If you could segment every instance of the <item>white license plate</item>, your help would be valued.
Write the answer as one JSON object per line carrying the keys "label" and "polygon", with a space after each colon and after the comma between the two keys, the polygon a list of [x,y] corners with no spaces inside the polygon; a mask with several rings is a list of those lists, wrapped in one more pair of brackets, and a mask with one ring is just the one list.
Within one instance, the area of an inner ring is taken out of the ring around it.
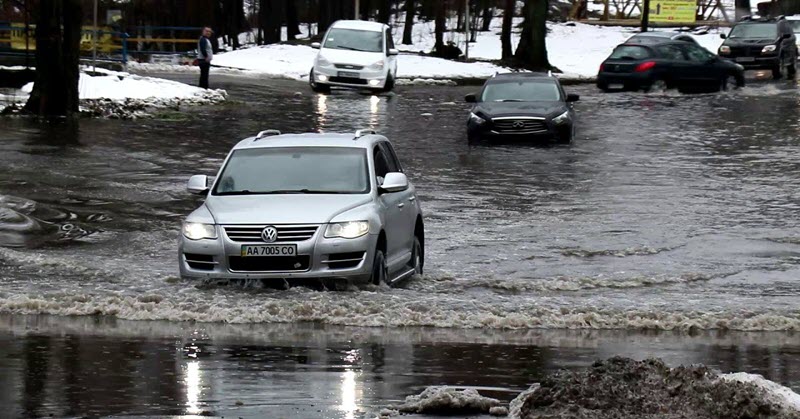
{"label": "white license plate", "polygon": [[241,257],[258,257],[281,256],[297,256],[297,245],[293,244],[291,245],[242,245],[241,250]]}
{"label": "white license plate", "polygon": [[350,72],[340,71],[337,73],[339,77],[355,78],[359,78],[359,73],[355,72]]}
{"label": "white license plate", "polygon": [[624,84],[609,84],[608,87],[610,89],[624,89]]}
{"label": "white license plate", "polygon": [[754,62],[756,58],[752,57],[738,57],[734,60],[737,62]]}

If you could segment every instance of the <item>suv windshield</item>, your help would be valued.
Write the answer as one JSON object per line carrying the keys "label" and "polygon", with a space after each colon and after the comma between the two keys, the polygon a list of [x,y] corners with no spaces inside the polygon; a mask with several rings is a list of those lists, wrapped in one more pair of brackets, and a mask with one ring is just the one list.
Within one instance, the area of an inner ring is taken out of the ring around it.
{"label": "suv windshield", "polygon": [[323,48],[340,49],[367,52],[383,52],[383,36],[381,32],[359,30],[347,29],[338,29],[334,28],[329,31],[323,44]]}
{"label": "suv windshield", "polygon": [[485,102],[520,102],[543,101],[558,101],[561,99],[560,90],[555,82],[547,80],[521,80],[517,81],[507,81],[490,83],[486,85],[483,91],[481,100]]}
{"label": "suv windshield", "polygon": [[777,38],[777,25],[773,23],[763,23],[759,24],[748,24],[738,25],[733,28],[729,35],[729,38],[746,38],[769,39],[773,39]]}
{"label": "suv windshield", "polygon": [[235,150],[225,166],[213,191],[212,195],[227,195],[312,193],[325,194],[360,194],[369,192],[370,187],[366,151],[360,148],[324,147],[287,147],[285,148],[264,148]]}

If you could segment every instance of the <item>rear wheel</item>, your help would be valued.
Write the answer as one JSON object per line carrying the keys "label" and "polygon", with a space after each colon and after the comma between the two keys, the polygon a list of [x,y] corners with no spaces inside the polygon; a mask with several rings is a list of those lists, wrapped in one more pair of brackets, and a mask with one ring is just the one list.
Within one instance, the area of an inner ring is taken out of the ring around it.
{"label": "rear wheel", "polygon": [[654,93],[664,93],[669,88],[665,80],[658,78],[653,81],[646,89],[647,92]]}
{"label": "rear wheel", "polygon": [[370,279],[370,282],[375,285],[388,284],[388,268],[385,257],[384,252],[380,249],[376,249],[375,256],[373,261],[372,272]]}

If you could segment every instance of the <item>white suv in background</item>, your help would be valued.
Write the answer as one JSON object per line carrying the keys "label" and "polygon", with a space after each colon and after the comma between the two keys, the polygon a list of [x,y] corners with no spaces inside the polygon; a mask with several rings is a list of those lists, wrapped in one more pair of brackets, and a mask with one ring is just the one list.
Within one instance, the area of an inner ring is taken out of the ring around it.
{"label": "white suv in background", "polygon": [[392,89],[396,80],[398,51],[395,49],[389,26],[376,22],[353,20],[341,20],[333,23],[324,36],[321,43],[312,43],[311,47],[320,49],[309,76],[310,87],[317,92],[328,92],[331,86],[337,86],[355,88],[366,88],[376,90],[388,91]]}

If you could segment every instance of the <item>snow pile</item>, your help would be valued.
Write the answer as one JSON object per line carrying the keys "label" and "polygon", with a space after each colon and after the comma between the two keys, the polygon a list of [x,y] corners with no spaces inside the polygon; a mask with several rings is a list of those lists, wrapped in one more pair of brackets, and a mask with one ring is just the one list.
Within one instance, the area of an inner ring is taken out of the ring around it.
{"label": "snow pile", "polygon": [[430,386],[420,394],[406,397],[405,402],[394,410],[404,413],[451,414],[489,413],[493,411],[498,415],[501,411],[504,416],[507,412],[503,409],[499,409],[501,404],[499,400],[482,396],[474,389],[457,390],[456,388],[445,386]]}
{"label": "snow pile", "polygon": [[[79,80],[79,96],[81,100],[81,111],[92,116],[99,116],[128,119],[147,115],[147,110],[155,108],[177,108],[183,105],[212,104],[226,100],[227,92],[219,89],[204,89],[179,82],[152,77],[141,76],[128,73],[97,69],[90,73],[88,68],[84,68]],[[13,94],[13,104],[10,99],[6,103],[17,107],[24,105],[33,89],[34,82],[30,82]],[[7,97],[0,97],[0,102]],[[4,108],[0,104],[0,112]]]}
{"label": "snow pile", "polygon": [[787,389],[782,393],[776,393],[776,389],[783,387],[765,380],[754,380],[748,376],[742,380],[726,379],[704,366],[668,368],[661,360],[651,359],[640,361],[617,357],[597,362],[588,369],[581,371],[564,371],[553,374],[513,403],[511,409],[512,417],[523,419],[534,418],[585,419],[593,418],[642,419],[768,419],[800,419],[800,412],[795,408],[798,395]]}
{"label": "snow pile", "polygon": [[766,392],[767,397],[771,402],[781,406],[788,411],[792,411],[797,413],[800,418],[800,394],[796,393],[790,389],[772,381],[766,379],[762,376],[757,374],[740,373],[722,374],[720,377],[723,380],[752,384],[762,389]]}

